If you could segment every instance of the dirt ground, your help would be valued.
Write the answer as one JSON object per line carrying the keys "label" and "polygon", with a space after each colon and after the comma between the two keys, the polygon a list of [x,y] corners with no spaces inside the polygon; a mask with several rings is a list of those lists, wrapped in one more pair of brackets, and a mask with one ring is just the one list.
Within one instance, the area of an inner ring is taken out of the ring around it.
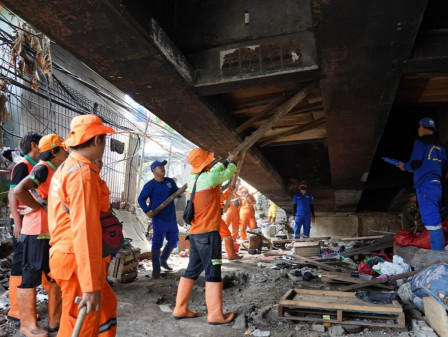
{"label": "dirt ground", "polygon": [[[300,337],[337,336],[326,328],[326,332],[313,331],[312,324],[281,319],[277,316],[277,304],[286,291],[292,288],[299,288],[331,290],[336,288],[317,279],[306,282],[300,277],[295,277],[293,269],[283,269],[277,270],[270,268],[278,262],[278,258],[259,255],[249,255],[245,251],[243,260],[233,261],[223,260],[224,298],[224,310],[237,312],[237,316],[235,321],[226,325],[216,326],[207,324],[204,291],[205,284],[203,275],[196,281],[188,307],[199,312],[199,318],[179,320],[172,319],[170,311],[174,306],[178,280],[188,263],[188,258],[173,254],[168,263],[175,269],[164,278],[152,279],[149,260],[141,263],[138,277],[135,281],[125,284],[115,284],[113,288],[118,298],[118,323],[117,336],[126,337],[148,336],[163,337],[206,337],[210,336],[219,337],[246,336]],[[407,330],[365,327],[349,336],[377,337],[382,336],[400,337],[412,336]],[[45,328],[46,320],[45,305],[39,303],[43,317],[41,324]],[[18,336],[13,325],[9,324],[9,335]]]}

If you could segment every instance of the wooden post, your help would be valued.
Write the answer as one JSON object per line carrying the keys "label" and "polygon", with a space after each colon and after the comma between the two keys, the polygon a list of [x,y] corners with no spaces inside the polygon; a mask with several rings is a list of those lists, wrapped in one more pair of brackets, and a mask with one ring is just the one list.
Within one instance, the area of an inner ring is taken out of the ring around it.
{"label": "wooden post", "polygon": [[[236,148],[231,152],[235,154],[241,153],[243,155],[269,130],[275,125],[275,123],[289,112],[299,103],[306,97],[309,90],[308,87],[305,87],[296,94],[290,99],[286,102],[281,105],[274,110],[274,115],[270,118],[260,127],[248,137]],[[185,185],[166,200],[153,211],[154,215],[155,215],[167,206],[171,201],[186,190],[186,185]],[[241,168],[241,164],[237,166]]]}
{"label": "wooden post", "polygon": [[226,201],[223,209],[223,213],[226,213],[230,205],[230,204],[232,197],[233,191],[236,185],[237,179],[238,181],[239,174],[241,170],[242,164],[243,163],[246,152],[243,152],[241,156],[241,158],[239,162],[238,161],[237,169],[232,178],[230,183],[229,188],[231,188],[232,191],[228,197]]}
{"label": "wooden post", "polygon": [[405,273],[404,273],[387,277],[388,278],[376,279],[372,280],[362,283],[345,286],[340,288],[339,290],[342,291],[347,291],[351,290],[365,287],[382,283],[385,283],[389,281],[393,281],[409,277],[414,275],[420,272],[421,271],[413,271]]}

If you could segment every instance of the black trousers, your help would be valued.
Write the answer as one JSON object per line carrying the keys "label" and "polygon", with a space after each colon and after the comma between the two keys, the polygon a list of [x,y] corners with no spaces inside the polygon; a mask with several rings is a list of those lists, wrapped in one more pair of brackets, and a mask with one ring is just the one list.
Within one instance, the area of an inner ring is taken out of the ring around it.
{"label": "black trousers", "polygon": [[189,234],[190,244],[190,248],[189,263],[183,277],[196,280],[201,273],[205,270],[205,280],[208,282],[222,282],[221,273],[222,258],[221,245],[221,238],[218,231],[213,231],[213,232],[198,234]]}
{"label": "black trousers", "polygon": [[[22,274],[23,251],[23,244],[13,236],[12,240],[13,244],[13,255],[11,271],[11,276],[21,276]],[[14,224],[14,220],[10,218],[11,231],[11,235],[13,230]]]}
{"label": "black trousers", "polygon": [[50,270],[49,265],[49,251],[50,247],[49,243],[49,239],[38,239],[38,235],[23,235],[23,253],[22,282],[19,288],[34,288],[40,285],[42,281],[42,270],[46,275],[48,280],[50,281],[50,277],[48,275]]}

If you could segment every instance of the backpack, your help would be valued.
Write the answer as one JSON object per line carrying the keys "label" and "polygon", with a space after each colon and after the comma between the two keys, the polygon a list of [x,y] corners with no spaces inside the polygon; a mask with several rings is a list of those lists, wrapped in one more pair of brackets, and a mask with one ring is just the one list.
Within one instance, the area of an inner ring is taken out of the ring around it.
{"label": "backpack", "polygon": [[122,230],[122,224],[119,220],[111,210],[105,212],[100,212],[100,220],[102,228],[102,256],[106,257],[118,252],[121,248],[123,243],[124,238]]}
{"label": "backpack", "polygon": [[[121,248],[124,240],[122,229],[122,224],[119,220],[115,215],[111,209],[108,211],[100,211],[100,221],[102,228],[102,257],[107,257],[113,254],[118,252]],[[67,213],[70,214],[69,209],[62,201],[62,205]]]}

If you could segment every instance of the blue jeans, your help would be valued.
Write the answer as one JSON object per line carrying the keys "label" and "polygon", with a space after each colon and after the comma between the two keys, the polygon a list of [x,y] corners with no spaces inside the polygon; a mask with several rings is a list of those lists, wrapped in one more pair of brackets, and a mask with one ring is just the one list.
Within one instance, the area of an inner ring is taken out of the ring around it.
{"label": "blue jeans", "polygon": [[442,191],[441,183],[436,181],[422,183],[417,189],[416,192],[423,223],[430,234],[431,250],[443,250],[445,245],[444,233],[441,225],[440,206]]}
{"label": "blue jeans", "polygon": [[221,273],[222,258],[221,245],[221,238],[218,231],[211,232],[198,234],[189,234],[190,246],[190,250],[189,263],[183,277],[196,280],[201,273],[205,270],[205,280],[208,282],[222,282]]}
{"label": "blue jeans", "polygon": [[296,215],[295,217],[294,238],[295,239],[299,239],[302,226],[303,226],[303,237],[305,238],[309,238],[311,225],[311,216],[309,215]]}

